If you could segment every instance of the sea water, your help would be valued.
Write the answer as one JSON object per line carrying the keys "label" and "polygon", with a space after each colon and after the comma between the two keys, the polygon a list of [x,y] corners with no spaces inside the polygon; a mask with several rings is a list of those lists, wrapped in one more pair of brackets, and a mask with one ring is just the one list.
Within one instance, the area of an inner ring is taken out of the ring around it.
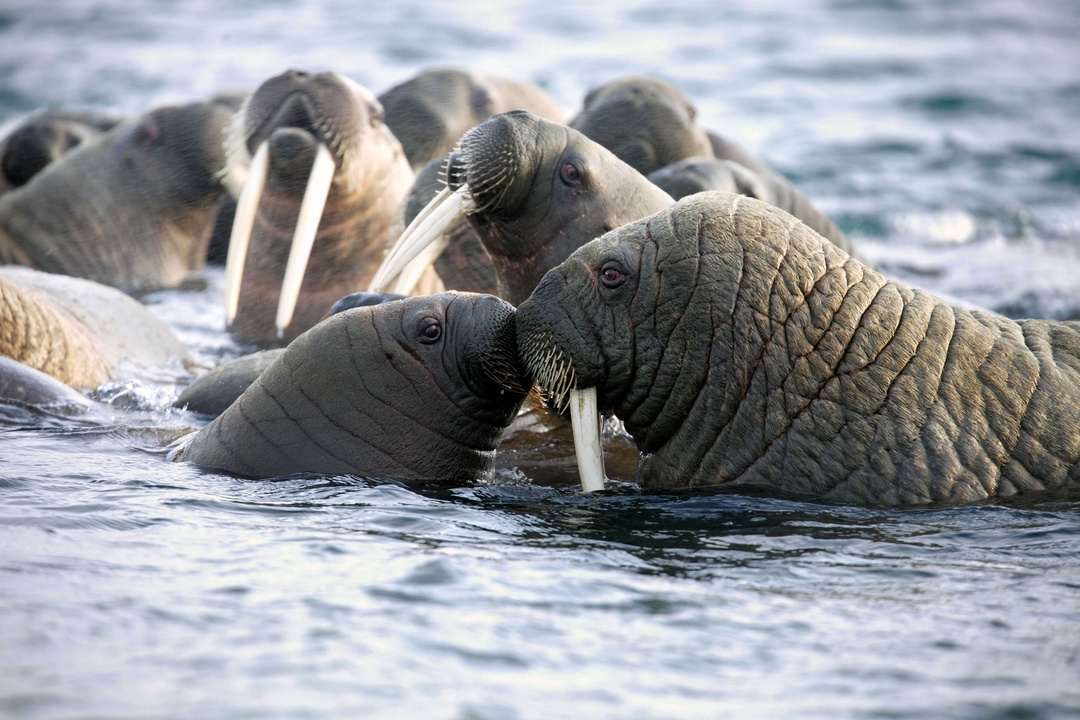
{"label": "sea water", "polygon": [[[543,484],[507,471],[489,485],[435,490],[349,476],[300,476],[255,482],[164,460],[163,447],[202,421],[169,405],[186,378],[165,373],[157,382],[115,383],[95,392],[96,408],[76,418],[6,409],[0,431],[0,718],[508,718],[1080,718],[1080,498],[1074,493],[965,507],[877,510],[728,492],[648,494],[625,482],[600,495],[581,495],[569,468],[563,481]],[[699,121],[771,162],[847,231],[863,254],[886,273],[964,302],[1018,317],[1080,318],[1080,4],[1047,0],[892,0],[544,2],[363,2],[339,0],[8,0],[0,6],[0,128],[43,106],[102,108],[129,115],[231,89],[248,89],[288,68],[340,71],[378,93],[430,64],[475,67],[538,83],[572,116],[589,88],[626,72],[656,75],[676,85],[696,103]],[[240,352],[223,331],[220,271],[212,270],[206,290],[161,292],[144,299],[207,364]]]}

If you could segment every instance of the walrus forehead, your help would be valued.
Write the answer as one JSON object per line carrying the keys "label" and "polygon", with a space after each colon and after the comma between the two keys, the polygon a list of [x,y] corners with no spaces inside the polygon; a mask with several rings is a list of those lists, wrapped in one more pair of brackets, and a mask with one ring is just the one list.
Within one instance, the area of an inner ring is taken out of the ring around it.
{"label": "walrus forehead", "polygon": [[365,130],[370,113],[381,114],[381,106],[372,93],[357,83],[334,73],[311,74],[290,71],[265,81],[248,99],[237,116],[242,120],[242,131],[249,154],[278,127],[293,127],[305,130],[329,145],[337,153],[336,145]]}

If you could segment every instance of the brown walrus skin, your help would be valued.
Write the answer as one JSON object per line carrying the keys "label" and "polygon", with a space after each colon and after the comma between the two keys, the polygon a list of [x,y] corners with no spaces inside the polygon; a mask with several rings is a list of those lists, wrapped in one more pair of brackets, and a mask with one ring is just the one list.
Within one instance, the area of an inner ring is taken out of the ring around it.
{"label": "brown walrus skin", "polygon": [[30,266],[43,271],[82,277],[135,294],[179,286],[201,275],[212,225],[227,194],[218,177],[226,161],[221,135],[239,101],[234,95],[221,95],[209,101],[159,108],[125,122],[67,152],[31,178],[29,182],[0,196],[0,262]]}
{"label": "brown walrus skin", "polygon": [[646,489],[749,484],[849,503],[880,505],[953,504],[1066,486],[1080,481],[1080,322],[1014,321],[989,313],[953,307],[925,292],[889,280],[838,249],[791,216],[759,201],[723,193],[704,193],[684,199],[670,209],[607,234],[580,249],[547,276],[516,314],[521,355],[542,386],[557,387],[570,370],[577,388],[596,387],[600,410],[614,410],[641,449],[638,480]]}
{"label": "brown walrus skin", "polygon": [[127,379],[149,370],[177,364],[184,366],[191,363],[190,354],[167,326],[136,300],[116,289],[79,278],[46,273],[23,267],[0,267],[0,354],[45,373],[76,389],[91,390],[110,380]]}
{"label": "brown walrus skin", "polygon": [[565,123],[565,116],[552,97],[537,86],[495,74],[452,67],[430,67],[380,94],[379,99],[385,109],[385,121],[402,145],[412,168],[418,173],[430,160],[445,158],[465,132],[493,115],[512,110],[526,110],[557,123]]}
{"label": "brown walrus skin", "polygon": [[521,405],[532,379],[522,374],[516,352],[513,307],[497,297],[467,293],[444,293],[349,309],[333,315],[296,339],[221,416],[183,442],[171,457],[248,476],[267,477],[303,472],[340,473],[446,485],[485,479],[492,472],[497,444]]}
{"label": "brown walrus skin", "polygon": [[[619,77],[589,91],[578,114],[569,122],[571,126],[610,150],[618,157],[646,176],[681,160],[698,157],[733,161],[755,175],[767,190],[767,197],[756,196],[798,217],[810,227],[849,253],[854,254],[853,246],[845,234],[775,169],[719,134],[705,130],[697,123],[696,110],[692,102],[673,86],[656,78],[631,75]],[[712,190],[728,190],[723,185],[706,188]]]}

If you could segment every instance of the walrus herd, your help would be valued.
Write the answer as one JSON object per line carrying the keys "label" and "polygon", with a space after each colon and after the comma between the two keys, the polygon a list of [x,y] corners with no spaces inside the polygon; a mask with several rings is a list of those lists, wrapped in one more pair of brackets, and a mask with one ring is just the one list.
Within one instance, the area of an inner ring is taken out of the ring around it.
{"label": "walrus herd", "polygon": [[582,488],[605,487],[601,414],[621,420],[623,445],[637,456],[636,482],[643,491],[722,486],[873,506],[957,504],[1066,487],[1080,482],[1080,322],[1012,320],[981,310],[962,309],[882,275],[863,262],[848,237],[774,168],[697,122],[695,107],[678,89],[652,77],[624,76],[589,91],[576,115],[566,115],[545,91],[531,84],[461,68],[430,68],[378,95],[340,74],[286,71],[255,88],[123,119],[88,111],[41,111],[0,140],[0,403],[46,403],[168,361],[192,368],[189,352],[136,300],[147,292],[199,283],[214,233],[227,249],[224,322],[237,343],[267,350],[231,361],[191,383],[176,404],[210,420],[171,447],[170,458],[255,478],[300,473],[346,473],[441,485],[490,481],[500,443],[525,406],[559,424],[569,413]]}

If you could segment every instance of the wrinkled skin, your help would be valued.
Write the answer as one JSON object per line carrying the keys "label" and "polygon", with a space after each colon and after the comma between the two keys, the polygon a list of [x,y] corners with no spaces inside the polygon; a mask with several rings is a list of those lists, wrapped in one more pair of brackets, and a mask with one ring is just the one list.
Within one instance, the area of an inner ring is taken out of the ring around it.
{"label": "wrinkled skin", "polygon": [[50,109],[36,112],[21,122],[0,140],[0,193],[26,184],[37,173],[75,147],[119,124],[121,118],[109,114],[87,110]]}
{"label": "wrinkled skin", "polygon": [[493,115],[512,110],[527,110],[556,123],[565,123],[565,116],[552,98],[539,87],[497,75],[449,67],[434,67],[423,70],[411,78],[382,93],[379,98],[385,110],[386,123],[399,140],[414,171],[418,172],[431,160],[445,158],[465,132]]}
{"label": "wrinkled skin", "polygon": [[226,194],[218,176],[226,161],[221,137],[238,99],[225,95],[212,101],[159,108],[88,140],[50,164],[26,184],[0,196],[0,262],[25,265],[49,272],[86,278],[136,294],[180,286],[202,274],[211,227]]}
{"label": "wrinkled skin", "polygon": [[118,290],[82,279],[40,272],[27,268],[11,266],[0,268],[0,355],[27,365],[79,390],[93,389],[110,380],[131,378],[142,369],[190,363],[189,354],[164,323],[138,302]]}
{"label": "wrinkled skin", "polygon": [[782,211],[751,199],[718,192],[688,197],[669,210],[620,229],[585,246],[548,275],[516,315],[522,358],[548,388],[572,365],[577,388],[596,386],[599,406],[620,417],[643,453],[637,477],[645,489],[750,484],[849,503],[887,505],[967,502],[1069,485],[1080,477],[1080,322],[1013,321],[985,312],[954,308],[926,293],[888,280],[838,249]]}
{"label": "wrinkled skin", "polygon": [[[253,155],[264,142],[269,146],[269,169],[254,223],[242,281],[238,312],[229,329],[239,342],[268,346],[284,344],[318,322],[335,300],[366,285],[382,257],[389,239],[400,233],[401,206],[414,178],[398,141],[384,124],[382,106],[368,90],[334,73],[308,73],[292,70],[264,81],[236,115],[228,137],[229,165],[226,177],[234,195],[238,194]],[[298,215],[318,146],[329,148],[334,162],[334,174],[303,281],[294,317],[283,338],[276,337],[275,314]]]}
{"label": "wrinkled skin", "polygon": [[602,147],[575,130],[524,112],[511,112],[493,117],[463,136],[459,150],[451,156],[447,181],[452,190],[466,183],[477,208],[466,217],[494,263],[500,296],[515,305],[526,298],[546,271],[561,262],[578,247],[609,230],[667,207],[673,202],[669,196]]}
{"label": "wrinkled skin", "polygon": [[[195,378],[180,394],[173,404],[176,407],[215,417],[223,412],[230,405],[284,352],[284,348],[272,348],[225,360],[211,370]],[[403,298],[403,296],[386,293],[357,292],[349,295],[337,301],[330,310],[330,316],[356,307],[367,307]]]}
{"label": "wrinkled skin", "polygon": [[486,295],[445,293],[356,308],[333,315],[294,341],[240,398],[213,422],[185,441],[172,458],[258,478],[302,472],[343,473],[429,483],[458,484],[488,477],[498,441],[517,413],[531,380],[521,373],[516,354],[513,307],[498,298]]}
{"label": "wrinkled skin", "polygon": [[[571,126],[605,147],[644,175],[648,175],[679,161],[695,157],[714,158],[735,162],[757,177],[766,186],[768,197],[758,197],[792,214],[849,253],[854,252],[850,241],[830,219],[819,211],[778,172],[731,141],[698,125],[694,104],[674,87],[658,79],[640,76],[623,76],[593,89],[586,95],[582,109],[570,122]],[[729,191],[723,184],[710,186],[703,189]]]}

